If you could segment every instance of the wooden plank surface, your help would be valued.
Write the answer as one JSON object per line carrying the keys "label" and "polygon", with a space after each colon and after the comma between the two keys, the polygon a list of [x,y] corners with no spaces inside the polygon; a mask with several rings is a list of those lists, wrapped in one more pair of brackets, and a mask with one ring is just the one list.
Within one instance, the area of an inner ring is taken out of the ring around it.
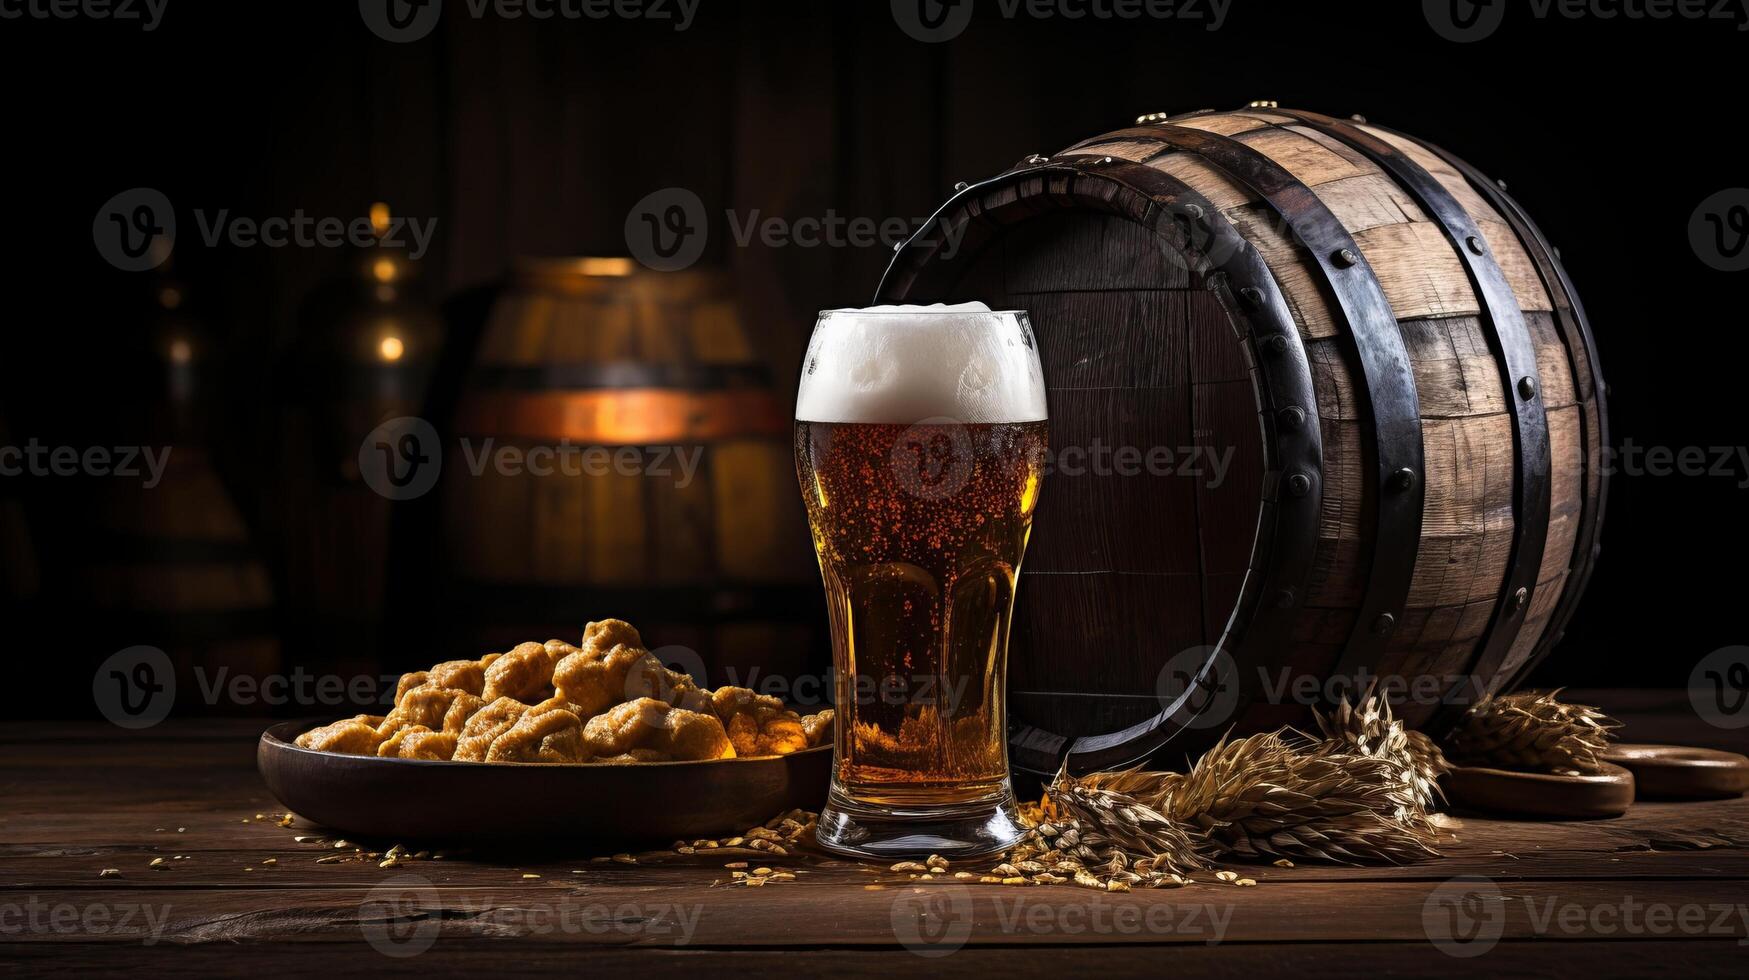
{"label": "wooden plank surface", "polygon": [[[1640,804],[1620,819],[1591,822],[1510,822],[1457,813],[1440,845],[1445,859],[1401,868],[1247,867],[1260,886],[1245,889],[1211,881],[1176,890],[1104,894],[1064,888],[1012,888],[910,880],[905,874],[812,854],[778,859],[730,848],[692,857],[641,855],[637,864],[590,861],[588,842],[522,854],[452,851],[385,870],[372,861],[316,862],[353,850],[292,837],[322,834],[298,821],[286,827],[253,769],[254,720],[171,722],[139,734],[79,723],[0,725],[0,969],[20,974],[170,970],[198,977],[267,968],[282,973],[623,969],[640,976],[710,972],[873,975],[920,966],[944,975],[1104,973],[1374,972],[1608,975],[1677,968],[1697,974],[1740,973],[1749,926],[1749,800]],[[1700,723],[1679,692],[1573,692],[1624,717],[1627,738],[1743,749],[1749,737]],[[733,859],[794,871],[797,879],[751,888],[734,884],[723,864]],[[1454,894],[1476,912],[1471,943],[1444,939]]]}

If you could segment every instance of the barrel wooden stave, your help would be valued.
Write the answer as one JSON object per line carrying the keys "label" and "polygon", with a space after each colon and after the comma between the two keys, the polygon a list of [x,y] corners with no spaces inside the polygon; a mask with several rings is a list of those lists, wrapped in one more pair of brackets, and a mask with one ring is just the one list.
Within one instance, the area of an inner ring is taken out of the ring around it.
{"label": "barrel wooden stave", "polygon": [[[1460,675],[1471,668],[1493,621],[1519,534],[1514,509],[1517,468],[1512,399],[1482,319],[1483,308],[1453,241],[1398,181],[1358,149],[1280,112],[1194,114],[1169,123],[1234,138],[1292,173],[1345,226],[1373,272],[1398,322],[1420,401],[1425,506],[1407,600],[1374,669],[1408,679]],[[1266,201],[1196,152],[1168,149],[1142,127],[1088,140],[1060,156],[1131,161],[1179,179],[1206,197],[1262,256],[1283,294],[1312,370],[1324,449],[1321,510],[1313,568],[1281,661],[1315,674],[1334,667],[1355,628],[1375,549],[1369,415],[1353,353],[1322,270]],[[1426,170],[1470,214],[1531,331],[1551,457],[1550,510],[1534,592],[1510,651],[1485,682],[1493,688],[1508,682],[1547,642],[1551,616],[1592,558],[1577,551],[1582,512],[1600,507],[1600,404],[1583,338],[1563,333],[1552,312],[1573,307],[1559,283],[1546,284],[1532,248],[1444,157],[1408,138],[1364,126]],[[1146,711],[1154,657],[1127,645],[1106,651],[1107,616],[1169,647],[1187,639],[1174,591],[1207,587],[1221,574],[1163,556],[1154,562],[1175,577],[1151,581],[1152,594],[1120,580],[1121,569],[1079,568],[1114,594],[1103,605],[1052,580],[1067,568],[1036,569],[1037,544],[1028,560],[1012,655],[1016,683],[1041,689],[1014,702],[1029,722],[1073,736],[1105,731]],[[1087,407],[1052,346],[1075,347],[1108,316],[1135,325],[1138,299],[1122,291],[1184,289],[1186,262],[1167,260],[1171,272],[1148,279],[1156,261],[1147,247],[1128,259],[1064,236],[1052,258],[1060,266],[1116,267],[1084,271],[1088,285],[1124,296],[1070,307],[1054,292],[1042,295],[1012,288],[1029,280],[990,272],[979,250],[1008,248],[1031,222],[1053,222],[1110,241],[1124,236],[1085,230],[1101,223],[1051,213],[1032,176],[1016,173],[939,218],[969,224],[961,257],[899,255],[880,296],[884,300],[992,299],[1033,310],[1051,393],[1054,444],[1061,428],[1087,428]],[[1131,362],[1129,382],[1168,362],[1178,343],[1143,329],[1144,339],[1130,350],[1132,326],[1105,342]],[[1204,417],[1231,417],[1206,401],[1219,372],[1187,378]],[[1059,480],[1047,485],[1034,542],[1051,539],[1051,495],[1065,492]],[[1063,647],[1088,653],[1095,662],[1070,674],[1062,665]],[[916,275],[915,262],[953,263],[969,273]],[[1132,533],[1159,546],[1173,543],[1145,522]],[[1411,723],[1430,721],[1434,704],[1405,705]],[[1218,618],[1207,603],[1197,616],[1206,643]],[[1163,511],[1191,514],[1168,488],[1157,503]],[[1126,710],[1075,696],[1130,696]],[[1064,512],[1087,522],[1091,501],[1076,498]],[[1036,644],[1059,653],[1053,676]],[[1077,533],[1111,536],[1110,527],[1079,527]],[[1243,724],[1288,713],[1254,711]],[[1134,407],[1141,412],[1153,395],[1138,391]],[[1191,275],[1186,294],[1195,295],[1205,283]],[[1035,605],[1026,597],[1040,586],[1048,594]],[[1072,642],[1077,616],[1087,643]],[[1158,319],[1159,330],[1180,327],[1178,320]],[[1234,409],[1240,399],[1216,399]]]}
{"label": "barrel wooden stave", "polygon": [[[1180,124],[1228,135],[1265,154],[1306,184],[1350,231],[1372,269],[1402,329],[1420,395],[1428,495],[1409,602],[1377,671],[1387,677],[1454,671],[1483,632],[1506,570],[1515,532],[1512,513],[1514,439],[1499,367],[1475,318],[1482,308],[1447,236],[1389,176],[1358,152],[1277,113],[1245,113],[1233,120],[1193,116]],[[1337,337],[1337,321],[1319,271],[1265,203],[1223,175],[1212,183],[1229,205],[1223,211],[1259,248],[1289,297],[1301,335],[1309,342]],[[1476,221],[1522,309],[1533,314],[1555,306],[1522,245],[1501,216],[1448,163],[1413,140],[1368,129],[1412,158],[1444,186]],[[1576,539],[1579,499],[1564,478],[1584,471],[1555,467],[1552,508],[1534,602],[1498,676],[1506,677],[1528,660],[1565,585]],[[1320,577],[1308,602],[1328,601],[1331,580],[1361,584],[1371,543],[1350,505],[1365,500],[1365,467],[1340,467],[1324,476],[1346,506],[1321,528]],[[1539,386],[1549,412],[1552,457],[1572,463],[1571,391],[1572,359],[1547,320],[1538,352]],[[1214,168],[1192,152],[1172,152],[1150,160],[1146,141],[1121,140],[1122,154],[1181,177],[1207,178]],[[1350,392],[1356,380],[1346,357],[1314,359],[1318,388]],[[1340,399],[1333,405],[1343,425],[1366,424],[1350,412],[1352,400]],[[1425,721],[1432,707],[1412,704],[1405,709],[1412,721]],[[1326,439],[1351,450],[1353,435],[1327,430]],[[1485,471],[1483,480],[1457,478],[1480,460]],[[1081,152],[1107,152],[1107,144],[1094,141]]]}

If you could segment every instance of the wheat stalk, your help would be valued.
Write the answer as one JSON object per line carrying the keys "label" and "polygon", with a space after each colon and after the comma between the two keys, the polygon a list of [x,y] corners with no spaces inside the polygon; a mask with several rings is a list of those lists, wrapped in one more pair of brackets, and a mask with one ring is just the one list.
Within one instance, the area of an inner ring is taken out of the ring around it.
{"label": "wheat stalk", "polygon": [[1470,707],[1444,741],[1449,757],[1466,764],[1562,773],[1593,773],[1601,769],[1600,753],[1606,749],[1620,723],[1592,706],[1561,703],[1558,690],[1547,692],[1525,692],[1482,699]]}
{"label": "wheat stalk", "polygon": [[[1436,780],[1452,768],[1437,744],[1422,732],[1409,729],[1394,716],[1388,701],[1374,694],[1375,687],[1370,686],[1354,703],[1344,697],[1330,713],[1317,713],[1316,720],[1323,738],[1315,750],[1324,753],[1346,753],[1383,759],[1397,766],[1400,778],[1415,801],[1415,809],[1423,815],[1444,800]],[[1401,818],[1414,819],[1414,812],[1397,814]]]}

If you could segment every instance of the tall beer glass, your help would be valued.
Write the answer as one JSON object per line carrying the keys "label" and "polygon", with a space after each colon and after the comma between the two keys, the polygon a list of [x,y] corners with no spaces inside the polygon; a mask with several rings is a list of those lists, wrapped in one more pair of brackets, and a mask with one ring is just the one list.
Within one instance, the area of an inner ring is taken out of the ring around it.
{"label": "tall beer glass", "polygon": [[842,853],[880,857],[934,853],[965,856],[1004,849],[1020,837],[1006,753],[1005,686],[1007,644],[1017,580],[1045,467],[1047,414],[1040,361],[1027,316],[972,304],[958,307],[892,307],[822,313],[812,336],[799,388],[794,436],[798,474],[827,596],[835,660],[836,734],[834,776],[817,831],[822,846]]}

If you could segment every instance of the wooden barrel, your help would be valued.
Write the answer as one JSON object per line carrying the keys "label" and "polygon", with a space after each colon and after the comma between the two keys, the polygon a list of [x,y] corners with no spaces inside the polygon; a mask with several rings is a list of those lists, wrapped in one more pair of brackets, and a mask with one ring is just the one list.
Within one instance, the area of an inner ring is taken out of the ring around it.
{"label": "wooden barrel", "polygon": [[762,674],[794,679],[821,671],[827,661],[817,627],[824,611],[793,468],[790,410],[775,397],[767,367],[757,359],[726,277],[715,271],[648,273],[626,258],[521,261],[493,307],[456,412],[456,441],[445,448],[443,471],[445,539],[460,615],[475,617],[475,636],[488,645],[575,635],[586,621],[618,616],[637,624],[652,646],[677,645],[695,650],[714,683]]}
{"label": "wooden barrel", "polygon": [[[107,627],[103,633],[119,646],[142,644],[159,647],[168,654],[185,683],[199,669],[207,682],[179,689],[195,693],[227,676],[246,675],[258,679],[281,669],[272,583],[250,540],[244,521],[201,446],[171,446],[161,482],[151,488],[113,478],[101,487],[93,518],[93,547],[80,577],[89,601]],[[216,703],[204,707],[219,711],[267,712],[269,705]],[[185,710],[201,710],[193,694],[177,703]]]}
{"label": "wooden barrel", "polygon": [[[1380,126],[1256,103],[1241,111],[1154,115],[960,190],[895,258],[878,294],[882,302],[983,301],[1030,311],[1045,363],[1055,472],[1047,477],[1021,584],[1011,647],[1012,757],[1020,768],[1049,772],[1066,753],[1076,767],[1123,764],[1170,745],[1191,750],[1223,732],[1307,723],[1307,708],[1349,685],[1380,677],[1412,724],[1436,730],[1479,691],[1509,688],[1561,636],[1594,562],[1605,497],[1599,448],[1607,443],[1602,381],[1586,318],[1554,251],[1503,187],[1439,148]],[[1131,468],[1086,466],[1098,444],[1128,450]],[[1229,460],[1218,479],[1209,460]]]}
{"label": "wooden barrel", "polygon": [[129,362],[150,368],[136,371],[132,387],[115,393],[118,432],[157,455],[163,467],[155,482],[144,458],[133,460],[139,475],[94,477],[81,481],[90,489],[77,527],[61,530],[75,542],[69,548],[70,577],[79,593],[74,606],[87,616],[92,637],[116,649],[140,644],[164,649],[179,674],[177,712],[266,713],[274,706],[261,702],[203,701],[201,692],[242,674],[258,680],[282,669],[274,586],[239,506],[221,476],[214,458],[218,345],[210,328],[188,312],[185,286],[167,283],[154,297],[157,308]]}

